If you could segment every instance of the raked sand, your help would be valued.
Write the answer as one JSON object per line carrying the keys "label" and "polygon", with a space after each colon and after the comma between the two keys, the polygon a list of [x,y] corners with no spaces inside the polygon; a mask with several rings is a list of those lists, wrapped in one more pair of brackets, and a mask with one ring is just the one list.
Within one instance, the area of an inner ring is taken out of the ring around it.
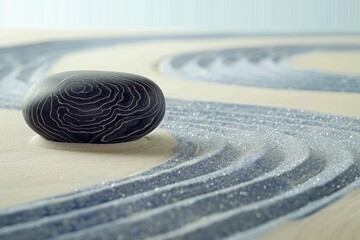
{"label": "raked sand", "polygon": [[[324,39],[313,39],[305,38],[303,39],[239,40],[235,39],[231,40],[171,41],[145,43],[97,49],[70,55],[61,59],[50,71],[54,73],[66,70],[85,69],[110,70],[134,72],[149,77],[159,84],[167,96],[183,99],[238,103],[290,108],[330,113],[360,118],[360,95],[355,93],[324,92],[308,91],[293,91],[273,89],[263,89],[247,87],[229,86],[218,84],[182,80],[160,74],[158,70],[160,61],[167,56],[195,50],[238,47],[260,45],[293,44],[305,44],[322,43]],[[357,227],[360,219],[360,192],[356,191],[343,199],[311,216],[302,220],[294,221],[284,224],[273,231],[264,235],[261,239],[354,239],[360,235],[360,231]],[[290,61],[294,67],[336,73],[347,73],[360,74],[360,52],[318,52],[297,56]],[[344,40],[349,43],[360,43],[359,39],[352,39]],[[337,43],[338,39],[325,39],[326,43]],[[331,230],[319,231],[319,227],[324,230],[331,226]],[[108,59],[115,59],[109,62]]]}
{"label": "raked sand", "polygon": [[[66,192],[81,187],[112,179],[124,177],[144,170],[161,163],[172,155],[172,150],[176,145],[176,141],[160,128],[146,138],[131,143],[120,145],[98,146],[62,144],[48,142],[38,137],[25,125],[20,112],[1,109],[0,127],[1,139],[0,164],[2,173],[0,177],[0,193],[2,197],[0,207],[6,207]],[[162,41],[129,44],[95,49],[76,53],[65,56],[51,69],[50,73],[79,69],[108,70],[130,72],[146,76],[158,83],[168,97],[184,99],[226,102],[290,108],[329,113],[355,117],[360,117],[360,94],[350,93],[303,91],[295,91],[242,87],[183,80],[162,75],[158,70],[159,62],[170,55],[195,50],[262,45],[290,44],[339,43],[360,44],[360,37],[337,38],[339,37],[293,38],[202,40]],[[305,219],[287,223],[262,237],[266,239],[335,239],[359,236],[358,221],[360,214],[360,192],[354,192],[332,205]],[[322,52],[302,55],[291,60],[294,67],[339,73],[360,73],[360,52]],[[2,32],[0,45],[7,46],[19,43],[42,41],[51,39],[122,35],[139,33],[89,32],[52,32],[45,34],[40,31],[29,31],[25,32],[8,30]],[[324,231],[318,231],[319,228],[327,230],[329,225],[331,229]]]}

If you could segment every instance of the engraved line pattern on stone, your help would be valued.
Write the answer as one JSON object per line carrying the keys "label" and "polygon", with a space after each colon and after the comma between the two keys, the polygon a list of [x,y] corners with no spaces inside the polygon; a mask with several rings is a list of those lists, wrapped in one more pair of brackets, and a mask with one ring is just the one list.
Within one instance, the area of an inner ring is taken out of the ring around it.
{"label": "engraved line pattern on stone", "polygon": [[[143,77],[124,73],[96,71],[73,71],[53,75],[35,84],[25,97],[23,111],[24,118],[30,127],[45,138],[55,141],[97,143],[115,143],[135,140],[145,135],[158,126],[164,115],[165,107],[164,97],[160,89],[151,81]],[[77,93],[74,89],[80,89]]]}

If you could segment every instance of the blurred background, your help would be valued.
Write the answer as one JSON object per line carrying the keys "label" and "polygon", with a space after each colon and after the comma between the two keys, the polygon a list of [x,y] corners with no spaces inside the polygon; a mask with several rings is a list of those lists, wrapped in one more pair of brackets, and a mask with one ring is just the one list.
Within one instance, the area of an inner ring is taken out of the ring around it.
{"label": "blurred background", "polygon": [[360,28],[360,0],[0,0],[0,28],[33,29],[151,29],[184,30],[197,29],[210,30],[271,31],[296,31],[309,32],[313,31],[336,32],[341,31],[358,32]]}

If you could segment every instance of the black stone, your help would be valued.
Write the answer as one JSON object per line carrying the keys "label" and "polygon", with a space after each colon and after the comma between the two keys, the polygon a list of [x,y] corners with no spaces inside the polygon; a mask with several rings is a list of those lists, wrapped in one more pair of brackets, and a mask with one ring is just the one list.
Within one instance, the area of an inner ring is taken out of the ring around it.
{"label": "black stone", "polygon": [[152,131],[159,125],[165,114],[165,100],[161,89],[152,81],[144,77],[132,74],[115,72],[97,71],[69,71],[50,76],[32,86],[25,96],[22,110],[25,121],[36,133],[49,140],[62,142],[85,143],[117,143],[131,141],[141,138]]}

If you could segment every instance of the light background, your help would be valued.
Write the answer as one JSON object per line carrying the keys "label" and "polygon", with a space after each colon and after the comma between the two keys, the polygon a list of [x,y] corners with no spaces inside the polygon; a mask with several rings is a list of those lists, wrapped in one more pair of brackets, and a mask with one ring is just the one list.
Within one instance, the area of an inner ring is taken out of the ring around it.
{"label": "light background", "polygon": [[140,29],[175,29],[235,30],[258,31],[276,31],[280,30],[295,31],[360,31],[360,0],[0,0],[0,28],[28,28],[51,29]]}

